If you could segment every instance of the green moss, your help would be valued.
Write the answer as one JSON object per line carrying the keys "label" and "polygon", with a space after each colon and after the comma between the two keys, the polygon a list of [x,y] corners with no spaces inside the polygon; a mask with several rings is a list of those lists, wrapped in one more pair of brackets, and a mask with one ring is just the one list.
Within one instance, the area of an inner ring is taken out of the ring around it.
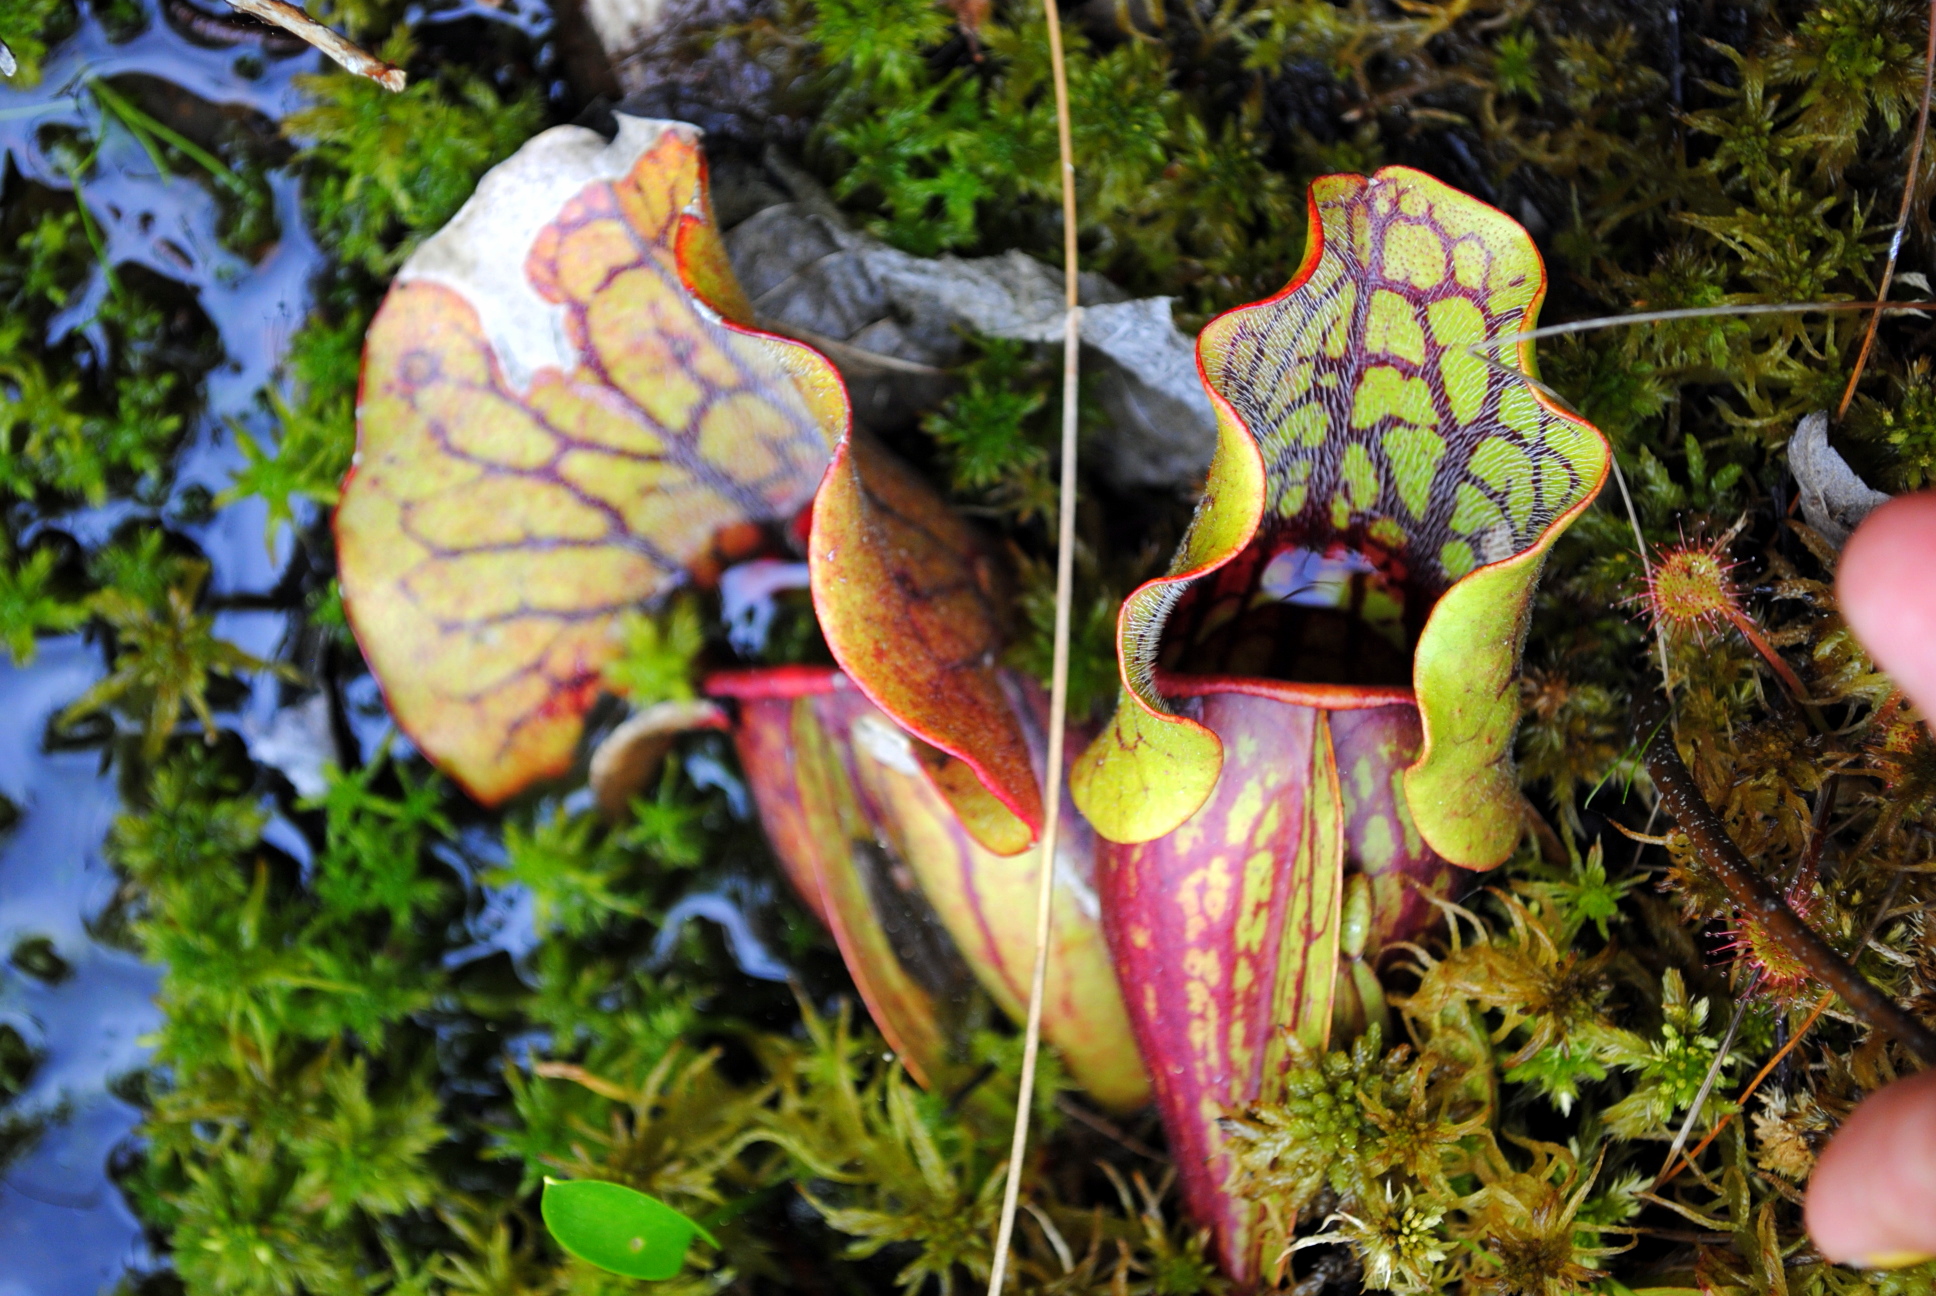
{"label": "green moss", "polygon": [[188,564],[179,582],[169,586],[159,599],[145,600],[112,585],[94,595],[89,609],[113,630],[120,646],[112,671],[63,710],[56,723],[63,727],[113,706],[129,714],[142,727],[142,755],[150,761],[161,755],[186,707],[212,742],[218,731],[208,696],[212,675],[231,676],[270,669],[292,676],[294,671],[261,660],[214,636],[212,617],[197,610],[197,597],[209,570],[204,563]]}
{"label": "green moss", "polygon": [[944,454],[954,490],[971,498],[1039,502],[1048,484],[1045,469],[1048,456],[1042,443],[1047,430],[1039,416],[1049,404],[1050,376],[1046,366],[1026,343],[988,339],[978,342],[978,354],[958,371],[963,385],[923,420],[922,427]]}
{"label": "green moss", "polygon": [[[1060,197],[1045,31],[1036,9],[1001,5],[977,30],[973,49],[948,44],[944,10],[896,2],[899,6],[857,21],[853,5],[818,5],[805,22],[815,47],[805,77],[814,86],[818,141],[833,161],[834,193],[875,214],[873,226],[885,238],[918,254],[1022,245],[1059,260],[1059,237],[1052,232]],[[1167,44],[1129,41],[1098,49],[1078,26],[1065,27],[1080,209],[1093,264],[1134,289],[1182,288],[1188,312],[1215,309],[1267,291],[1279,263],[1302,235],[1302,212],[1288,179],[1267,163],[1269,144],[1256,103],[1230,109],[1206,89],[1179,91],[1178,61]]]}
{"label": "green moss", "polygon": [[76,13],[66,0],[0,0],[0,30],[15,57],[17,68],[10,81],[25,88],[38,85],[42,74],[41,65],[50,48],[73,29]]}
{"label": "green moss", "polygon": [[698,602],[688,597],[674,597],[655,615],[630,613],[619,622],[620,654],[603,670],[606,686],[641,708],[663,701],[690,699],[696,695],[695,680],[696,663],[706,643]]}
{"label": "green moss", "polygon": [[277,420],[279,435],[272,452],[239,426],[234,433],[247,461],[217,501],[218,506],[246,497],[259,498],[267,505],[271,537],[279,525],[295,525],[299,500],[322,506],[333,505],[355,448],[354,404],[367,314],[355,310],[340,322],[315,313],[293,337],[282,366],[293,395],[267,389],[262,397]]}
{"label": "green moss", "polygon": [[[313,177],[305,196],[307,211],[319,241],[337,260],[381,276],[395,270],[418,242],[444,224],[468,198],[478,176],[534,134],[543,117],[536,93],[528,90],[506,100],[477,74],[456,71],[417,80],[398,95],[348,72],[334,71],[302,79],[310,104],[283,120],[283,130],[300,145],[299,157]],[[407,32],[401,27],[379,51],[389,62],[407,64],[413,49]]]}
{"label": "green moss", "polygon": [[88,617],[86,606],[60,598],[52,584],[58,555],[52,548],[43,548],[22,559],[0,568],[0,636],[15,666],[30,666],[36,655],[38,635],[67,633],[84,624]]}
{"label": "green moss", "polygon": [[[142,1159],[125,1186],[191,1292],[595,1293],[617,1283],[550,1250],[531,1209],[542,1174],[608,1177],[660,1195],[720,1236],[679,1289],[967,1290],[984,1273],[1018,1064],[1012,1035],[979,1038],[988,1073],[962,1094],[919,1094],[852,1010],[823,1008],[846,988],[828,938],[784,899],[756,907],[756,924],[794,966],[808,1003],[742,974],[709,926],[689,924],[657,959],[662,917],[690,888],[740,896],[771,873],[753,826],[690,776],[724,748],[692,739],[623,826],[547,799],[487,816],[407,757],[332,772],[315,801],[296,801],[223,731],[223,694],[259,665],[219,639],[201,557],[156,518],[214,353],[210,329],[156,276],[97,268],[99,227],[73,197],[22,186],[0,219],[1,638],[24,665],[41,635],[93,629],[110,673],[74,710],[120,715],[132,741],[108,744],[130,797],[109,848],[126,881],[116,913],[163,976]],[[1799,866],[1832,775],[1831,879],[1809,891],[1821,929],[1852,949],[1874,928],[1860,968],[1906,1002],[1931,994],[1919,957],[1936,763],[1832,607],[1832,554],[1792,525],[1780,447],[1801,415],[1838,399],[1865,320],[1851,313],[1695,320],[1591,334],[1542,347],[1543,375],[1613,437],[1648,549],[1725,536],[1745,608],[1807,683],[1819,729],[1737,633],[1655,635],[1640,599],[1643,562],[1616,489],[1555,548],[1529,643],[1521,775],[1555,832],[1544,860],[1528,848],[1388,978],[1397,1014],[1386,1033],[1299,1065],[1229,1127],[1291,1280],[1312,1277],[1316,1238],[1348,1245],[1372,1286],[1549,1296],[1622,1282],[1811,1295],[1927,1290],[1928,1272],[1869,1277],[1804,1260],[1794,1191],[1831,1120],[1893,1065],[1884,1047],[1833,1016],[1818,1022],[1778,1101],[1752,1101],[1654,1204],[1639,1197],[1717,1059],[1720,1078],[1693,1131],[1714,1134],[1746,1075],[1800,1028],[1812,1000],[1760,992],[1731,1048],[1720,1047],[1752,972],[1696,940],[1740,919],[1682,842],[1633,848],[1604,826],[1653,822],[1624,728],[1632,697],[1670,674],[1684,753],[1745,851],[1778,880]],[[1319,170],[1421,164],[1527,221],[1548,255],[1552,318],[1872,293],[1920,88],[1917,8],[1900,0],[1759,5],[1745,27],[1685,5],[1677,54],[1651,7],[1266,3],[1068,15],[1084,266],[1201,317],[1280,287],[1303,245],[1302,184]],[[220,505],[254,497],[307,554],[288,599],[304,670],[356,669],[319,519],[350,460],[361,338],[387,276],[543,118],[531,76],[417,59],[403,97],[334,71],[307,82],[312,106],[282,124],[299,146],[308,215],[336,263],[265,404],[276,438],[237,433],[247,462]],[[806,152],[852,216],[912,251],[1062,253],[1053,120],[1040,19],[1029,4],[998,5],[968,41],[948,9],[905,0],[775,7],[737,35],[779,82],[776,102],[814,127]],[[1013,1280],[1027,1292],[1214,1292],[1204,1236],[1164,1205],[1162,1167],[1056,1116],[1048,1077]],[[1021,344],[979,343],[954,392],[901,445],[1018,559],[1014,665],[1047,674],[1055,366]],[[1075,713],[1113,689],[1113,595],[1153,573],[1188,514],[1179,501],[1124,497],[1091,478],[1079,523]],[[1846,436],[1879,485],[1904,490],[1936,480],[1936,402],[1915,319],[1886,319]],[[633,621],[613,681],[639,703],[691,695],[695,664],[724,650],[701,593]],[[257,158],[185,137],[215,164],[125,115],[173,171],[228,193],[227,238],[265,240]],[[42,523],[77,504],[113,501],[134,519],[106,543],[73,544]],[[400,62],[415,56],[387,3],[319,6]],[[99,273],[104,351],[42,339]],[[30,2],[0,22],[27,67],[65,11]],[[762,660],[825,658],[797,599]],[[529,948],[479,945],[488,914],[530,912]],[[32,1051],[0,1038],[0,1103],[27,1081]],[[94,141],[52,133],[47,147],[85,177]],[[277,815],[304,841],[299,861],[264,837]]]}
{"label": "green moss", "polygon": [[1916,357],[1890,386],[1886,400],[1865,398],[1853,421],[1857,435],[1886,448],[1884,486],[1900,490],[1918,490],[1936,483],[1936,387],[1928,357]]}

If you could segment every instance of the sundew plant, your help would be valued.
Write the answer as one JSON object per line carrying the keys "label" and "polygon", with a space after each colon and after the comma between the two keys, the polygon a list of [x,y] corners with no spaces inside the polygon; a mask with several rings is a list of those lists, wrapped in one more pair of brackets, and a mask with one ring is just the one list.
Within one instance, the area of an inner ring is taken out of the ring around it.
{"label": "sundew plant", "polygon": [[[1290,1008],[1263,1027],[1272,1067],[1254,1100],[1218,1107],[1187,1137],[1146,1103],[1124,1017],[1113,1072],[1051,1030],[1024,1165],[1006,1164],[1023,1060],[1017,1006],[931,879],[880,866],[910,899],[883,947],[919,973],[891,983],[761,819],[762,770],[728,730],[763,706],[785,716],[789,775],[803,802],[869,742],[914,773],[930,751],[821,696],[721,692],[717,678],[824,678],[862,636],[802,578],[777,584],[758,637],[726,619],[743,564],[821,564],[791,514],[816,493],[816,528],[888,500],[934,533],[882,547],[975,591],[975,659],[1022,699],[1051,675],[1060,344],[971,336],[911,409],[842,443],[853,491],[838,499],[804,459],[787,519],[747,517],[624,607],[574,715],[589,735],[542,777],[478,800],[385,710],[350,555],[360,392],[395,275],[505,159],[545,128],[578,121],[610,136],[618,81],[582,19],[334,0],[310,11],[411,76],[401,94],[317,60],[272,117],[152,76],[76,68],[64,50],[124,50],[162,28],[245,54],[232,99],[300,54],[212,7],[0,0],[20,95],[59,70],[73,108],[29,133],[37,170],[12,165],[0,223],[0,641],[19,680],[81,644],[95,673],[51,704],[41,745],[110,771],[120,806],[99,847],[114,880],[85,916],[91,938],[152,965],[158,1025],[112,1092],[139,1120],[110,1167],[146,1255],[113,1280],[132,1296],[533,1296],[640,1288],[558,1244],[540,1207],[546,1180],[603,1180],[650,1194],[696,1226],[669,1290],[951,1293],[987,1284],[1006,1176],[1021,1182],[1009,1291],[1165,1296],[1267,1289],[1503,1295],[1926,1292],[1936,1262],[1883,1273],[1827,1264],[1806,1236],[1800,1201],[1820,1150],[1861,1096],[1918,1067],[1913,1044],[1843,996],[1749,905],[1719,839],[1900,1022],[1936,1028],[1936,968],[1925,929],[1936,887],[1936,744],[1837,611],[1838,540],[1807,524],[1787,446],[1805,417],[1825,411],[1834,448],[1877,491],[1936,485],[1936,392],[1923,313],[1887,313],[1841,415],[1869,316],[1858,310],[1717,314],[1541,339],[1542,426],[1598,429],[1618,483],[1578,438],[1514,674],[1512,825],[1492,872],[1420,886],[1416,926],[1381,946],[1366,882],[1340,884],[1329,956],[1352,987],[1315,1027]],[[1545,277],[1544,323],[1674,310],[1873,300],[1909,184],[1893,297],[1930,296],[1932,149],[1911,170],[1928,14],[1907,0],[1601,4],[1598,0],[1128,0],[1063,9],[1081,268],[1128,298],[1166,297],[1185,336],[1286,286],[1323,218],[1311,182],[1394,167],[1522,232]],[[639,114],[699,124],[720,226],[786,198],[908,257],[1063,256],[1056,120],[1041,11],[1009,0],[737,0],[672,5],[626,81]],[[1120,690],[1118,610],[1189,538],[1205,478],[1130,489],[1108,471],[1111,425],[1094,383],[1085,389],[1070,694],[1073,755],[1107,727]],[[135,164],[199,194],[237,283],[303,237],[320,259],[261,390],[214,418],[228,363],[209,288],[117,253],[111,183]],[[51,1059],[0,1011],[0,1172],[59,1137],[65,1112],[24,1102]],[[945,790],[949,829],[997,864],[1026,847],[1030,812],[987,759]],[[643,715],[667,715],[615,802],[587,787],[592,748]],[[12,975],[56,984],[62,955],[6,919]],[[1182,1150],[1221,1139],[1220,1217],[1208,1218]],[[663,229],[710,291],[733,276],[681,242],[692,180]],[[1667,811],[1667,760],[1712,813],[1697,832]],[[264,725],[303,715],[316,761],[277,758]],[[935,1022],[932,1052],[876,1005],[888,986]],[[1026,770],[1042,721],[1014,703],[1009,767]],[[1394,604],[1385,639],[1405,652],[1405,590],[1359,582]],[[275,575],[251,591],[226,578],[243,546]],[[2,802],[0,835],[63,808]],[[868,827],[851,838],[884,860],[906,845]],[[1209,624],[1204,593],[1173,624]]]}

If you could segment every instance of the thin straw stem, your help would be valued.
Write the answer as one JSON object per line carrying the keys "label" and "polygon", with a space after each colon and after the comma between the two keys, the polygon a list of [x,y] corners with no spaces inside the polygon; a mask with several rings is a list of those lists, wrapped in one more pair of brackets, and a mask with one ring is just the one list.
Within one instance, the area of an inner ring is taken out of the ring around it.
{"label": "thin straw stem", "polygon": [[1052,63],[1062,180],[1066,315],[1065,319],[1060,488],[1058,501],[1057,577],[1044,802],[1044,823],[1038,859],[1038,888],[1034,955],[1015,1124],[988,1289],[989,1296],[999,1296],[1006,1276],[1031,1118],[1052,921],[1056,849],[1060,815],[1072,596],[1077,470],[1077,391],[1080,316],[1078,286],[1076,202],[1067,80],[1056,0],[1043,0]]}
{"label": "thin straw stem", "polygon": [[[1609,448],[1609,464],[1623,500],[1637,546],[1637,552],[1643,566],[1643,571],[1650,589],[1653,582],[1652,567],[1647,544],[1637,516],[1637,511],[1616,453]],[[1671,708],[1673,695],[1668,654],[1665,635],[1656,634],[1664,694]]]}
{"label": "thin straw stem", "polygon": [[1677,1157],[1685,1146],[1726,1063],[1763,973],[1758,969],[1742,992],[1727,1030],[1690,1108],[1657,1174],[1655,1190],[1665,1183]]}
{"label": "thin straw stem", "polygon": [[[1749,1083],[1736,1101],[1736,1109],[1744,1109],[1746,1103],[1760,1085],[1800,1043],[1835,998],[1835,991],[1828,991],[1821,996],[1808,1016],[1788,1041],[1764,1066]],[[1691,1168],[1696,1160],[1726,1127],[1733,1117],[1731,1113],[1724,1116],[1697,1146],[1682,1158],[1680,1164],[1662,1176],[1656,1183],[1653,1190],[1657,1192],[1683,1170]]]}
{"label": "thin straw stem", "polygon": [[[1738,304],[1717,306],[1678,308],[1598,317],[1549,325],[1471,343],[1467,350],[1476,357],[1485,358],[1481,353],[1524,342],[1633,325],[1713,318],[1805,313],[1832,313],[1848,311],[1926,311],[1933,308],[1930,302],[1891,302],[1884,300],[1830,301]],[[1510,371],[1517,377],[1525,378],[1519,371]]]}
{"label": "thin straw stem", "polygon": [[[1877,295],[1882,301],[1888,298],[1918,183],[1922,155],[1927,135],[1932,93],[1936,76],[1936,0],[1930,1],[1924,75],[1919,112],[1910,150],[1902,197]],[[1879,307],[1870,317],[1852,372],[1837,409],[1836,418],[1838,424],[1850,407],[1873,346],[1882,312]]]}
{"label": "thin straw stem", "polygon": [[1527,384],[1547,397],[1558,408],[1579,417],[1579,412],[1557,391],[1529,374],[1499,361],[1487,352],[1542,339],[1629,326],[1694,319],[1806,313],[1832,313],[1857,310],[1917,312],[1930,311],[1931,303],[1894,303],[1878,299],[1873,301],[1757,303],[1726,306],[1682,308],[1600,317],[1545,326],[1470,343],[1466,352],[1491,370]]}

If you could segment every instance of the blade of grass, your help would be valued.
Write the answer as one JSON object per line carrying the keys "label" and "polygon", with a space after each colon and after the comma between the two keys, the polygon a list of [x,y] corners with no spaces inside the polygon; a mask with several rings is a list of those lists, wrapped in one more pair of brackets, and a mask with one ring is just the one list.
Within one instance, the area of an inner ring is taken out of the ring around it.
{"label": "blade of grass", "polygon": [[121,110],[126,104],[117,104],[115,96],[101,94],[97,84],[89,86],[95,93],[96,99],[108,115],[121,122],[142,148],[165,184],[172,178],[172,170],[152,136],[136,122],[128,119]]}
{"label": "blade of grass", "polygon": [[140,140],[160,169],[166,174],[167,166],[151,142],[150,137],[157,138],[179,151],[208,172],[213,179],[238,196],[246,192],[246,183],[221,159],[171,128],[140,110],[97,78],[88,83],[88,90]]}
{"label": "blade of grass", "polygon": [[117,299],[122,295],[120,281],[108,256],[103,239],[84,198],[79,167],[69,168],[69,177],[76,206],[80,216],[84,234],[97,262],[101,267],[110,291]]}

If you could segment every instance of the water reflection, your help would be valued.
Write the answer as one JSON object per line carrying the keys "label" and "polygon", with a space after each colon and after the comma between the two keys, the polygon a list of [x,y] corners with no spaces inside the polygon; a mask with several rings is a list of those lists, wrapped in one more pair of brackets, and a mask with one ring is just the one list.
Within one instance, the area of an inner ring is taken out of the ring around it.
{"label": "water reflection", "polygon": [[[45,642],[33,667],[21,671],[0,663],[0,791],[22,811],[19,822],[0,847],[0,950],[19,952],[0,968],[0,1020],[15,1026],[37,1056],[25,1089],[0,1116],[14,1126],[14,1137],[0,1131],[0,1148],[14,1147],[0,1174],[0,1296],[77,1296],[112,1284],[125,1264],[146,1262],[141,1230],[107,1176],[108,1156],[140,1120],[137,1110],[110,1094],[110,1086],[145,1064],[140,1037],[160,1024],[152,999],[160,974],[132,953],[97,940],[89,925],[113,897],[118,880],[101,849],[119,805],[114,781],[95,751],[46,752],[42,742],[49,719],[102,674],[99,652],[76,637]],[[49,975],[49,953],[68,973]]]}
{"label": "water reflection", "polygon": [[[84,341],[83,367],[106,368],[110,341],[94,316],[110,288],[108,268],[142,267],[186,288],[221,346],[222,359],[202,382],[200,412],[173,464],[172,499],[159,511],[124,500],[35,520],[22,541],[53,527],[93,548],[131,520],[159,521],[194,541],[211,561],[210,595],[249,606],[218,615],[216,633],[255,655],[274,659],[287,649],[292,623],[271,598],[294,550],[286,528],[273,547],[264,544],[265,505],[254,498],[217,511],[182,506],[189,493],[220,494],[243,461],[232,434],[237,427],[272,445],[276,429],[259,399],[306,316],[324,259],[301,218],[299,178],[288,168],[265,172],[272,236],[244,256],[221,242],[225,202],[204,170],[167,173],[106,101],[148,78],[164,84],[170,104],[189,114],[247,120],[269,141],[279,120],[302,105],[295,78],[327,66],[312,50],[284,51],[256,42],[223,48],[194,43],[168,23],[164,3],[193,18],[192,0],[144,0],[145,29],[118,44],[84,4],[76,33],[44,60],[42,81],[30,90],[0,80],[0,202],[18,201],[29,184],[79,196],[100,235],[106,261],[52,322],[46,342]],[[0,816],[0,1044],[0,1296],[90,1296],[157,1262],[112,1179],[112,1163],[130,1149],[140,1114],[131,1101],[148,1057],[141,1038],[161,1025],[153,1000],[160,976],[110,930],[118,880],[103,847],[119,805],[114,777],[98,750],[49,750],[48,720],[104,673],[100,647],[71,638],[43,641],[33,666],[16,670],[0,655],[0,791],[20,812],[10,830]],[[300,795],[317,791],[323,762],[338,759],[323,702],[261,678],[222,723],[242,734],[256,760],[281,771]],[[551,27],[544,0],[453,0],[405,19],[415,26],[485,18],[541,39]],[[348,729],[365,760],[387,742],[393,754],[406,753],[368,676],[344,682]],[[311,853],[301,834],[278,813],[265,835],[302,864]],[[530,924],[527,914],[495,943],[513,949]],[[8,1031],[27,1057],[9,1070]]]}
{"label": "water reflection", "polygon": [[[153,1265],[141,1229],[109,1177],[110,1159],[131,1137],[140,1113],[113,1093],[146,1065],[142,1036],[161,1024],[153,1000],[160,972],[92,926],[109,907],[119,881],[103,855],[103,842],[119,807],[114,779],[97,750],[47,751],[48,720],[103,673],[99,648],[73,638],[44,642],[33,666],[17,670],[0,661],[0,791],[20,809],[19,822],[0,844],[0,951],[32,951],[0,967],[0,1016],[34,1051],[26,1086],[0,1115],[0,1296],[84,1296],[115,1285],[126,1268]],[[273,432],[256,401],[309,308],[311,283],[323,260],[300,217],[298,179],[286,171],[267,174],[277,237],[251,261],[224,247],[217,234],[222,209],[204,174],[166,174],[88,88],[95,79],[153,76],[210,105],[256,115],[265,128],[300,104],[293,78],[322,64],[310,51],[271,60],[258,48],[207,49],[178,36],[150,2],[144,32],[118,45],[85,9],[78,32],[47,59],[41,84],[28,91],[0,82],[0,146],[8,155],[5,198],[29,182],[62,192],[77,187],[59,143],[79,132],[100,145],[92,166],[77,181],[112,267],[141,266],[189,288],[221,343],[224,359],[206,378],[201,417],[176,461],[175,494],[194,487],[219,493],[241,461],[229,428],[237,423],[269,441]],[[263,592],[273,587],[289,557],[287,534],[274,552],[264,546],[262,504],[250,501],[178,529],[192,537],[213,562],[212,594]],[[108,289],[107,271],[97,264],[85,289],[52,322],[48,344],[77,333],[104,367],[108,342],[93,316]],[[252,652],[274,657],[288,630],[284,615],[253,612],[224,614],[218,632]],[[95,546],[140,509],[125,501],[36,521]],[[269,731],[279,702],[274,685],[257,685],[239,718]],[[45,978],[49,956],[70,972]]]}

